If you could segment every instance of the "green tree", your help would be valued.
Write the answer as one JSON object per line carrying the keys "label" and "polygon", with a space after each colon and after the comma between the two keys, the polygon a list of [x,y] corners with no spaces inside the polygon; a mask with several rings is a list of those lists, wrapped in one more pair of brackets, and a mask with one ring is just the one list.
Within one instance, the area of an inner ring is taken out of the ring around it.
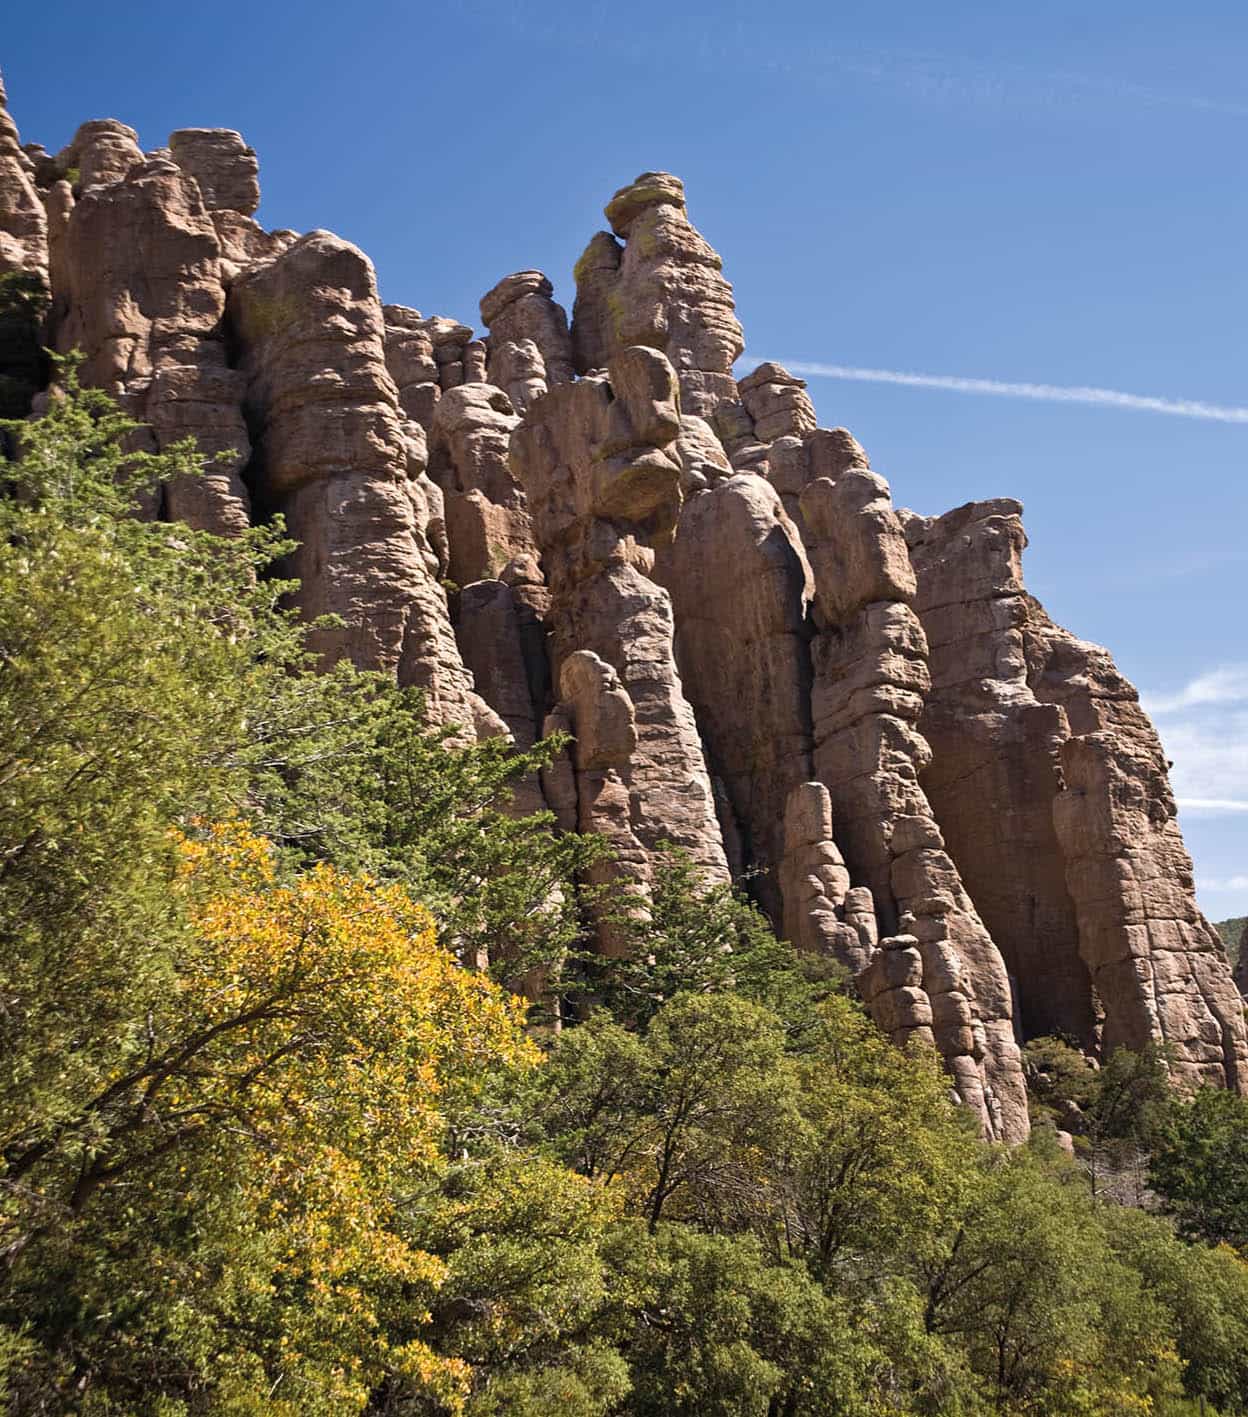
{"label": "green tree", "polygon": [[1213,1243],[1226,1243],[1248,1256],[1248,1100],[1231,1091],[1203,1087],[1188,1101],[1173,1101],[1163,1124],[1161,1138],[1153,1154],[1149,1172],[1149,1181],[1186,1236]]}
{"label": "green tree", "polygon": [[925,1298],[925,1322],[929,1331],[958,1342],[991,1390],[998,1410],[1015,1413],[1060,1414],[1148,1412],[1153,1398],[1177,1392],[1177,1374],[1170,1344],[1169,1315],[1145,1291],[1138,1274],[1115,1258],[1101,1231],[1091,1196],[1074,1175],[1057,1173],[1028,1149],[980,1154],[977,1178],[959,1217],[942,1231],[939,1248],[925,1256],[918,1267]]}
{"label": "green tree", "polygon": [[1166,1220],[1130,1207],[1105,1207],[1099,1216],[1115,1256],[1139,1275],[1148,1293],[1165,1306],[1182,1368],[1183,1388],[1189,1397],[1206,1401],[1225,1415],[1248,1412],[1248,1262],[1228,1246],[1191,1245],[1181,1240]]}
{"label": "green tree", "polygon": [[618,1021],[642,1030],[663,1004],[679,993],[734,993],[777,1012],[795,1037],[801,1038],[814,1026],[817,1001],[842,987],[847,973],[833,961],[800,956],[791,945],[777,938],[766,918],[736,885],[706,882],[702,872],[686,851],[669,844],[657,852],[649,908],[645,913],[632,912],[618,922],[629,948],[617,958],[587,957],[590,988]]}
{"label": "green tree", "polygon": [[1139,1204],[1143,1196],[1147,1158],[1171,1095],[1165,1048],[1149,1043],[1138,1052],[1119,1047],[1098,1067],[1062,1039],[1044,1036],[1029,1043],[1023,1052],[1033,1119],[1072,1132],[1076,1154],[1085,1166],[1094,1194],[1107,1193],[1112,1199]]}
{"label": "green tree", "polygon": [[614,1275],[616,1340],[630,1367],[633,1389],[625,1410],[638,1417],[868,1417],[918,1412],[924,1395],[940,1396],[946,1413],[975,1411],[972,1386],[934,1341],[919,1333],[911,1335],[922,1357],[900,1342],[892,1317],[852,1310],[848,1301],[825,1291],[800,1264],[775,1263],[752,1236],[711,1236],[685,1226],[662,1224],[652,1236],[630,1227],[619,1228],[607,1250],[617,1263]]}
{"label": "green tree", "polygon": [[[432,1297],[457,1268],[450,1215],[460,1202],[440,1188],[451,1145],[460,1162],[509,1140],[494,1106],[503,1060],[454,989],[488,990],[487,981],[440,959],[444,1012],[424,1019],[368,950],[367,901],[428,888],[442,937],[460,956],[516,959],[534,942],[562,949],[572,885],[550,888],[584,844],[552,841],[545,821],[514,822],[508,787],[530,765],[497,745],[455,751],[422,724],[419,701],[349,667],[313,674],[300,626],[268,568],[286,546],[278,526],[228,541],[132,515],[154,480],[197,473],[201,462],[189,444],[158,454],[132,453],[134,428],[102,394],[77,389],[72,361],[45,417],[10,429],[21,455],[5,469],[14,495],[0,502],[0,704],[11,727],[0,762],[0,1040],[8,1066],[0,1083],[0,1344],[14,1411],[349,1411],[376,1395],[447,1412],[474,1399],[468,1323],[437,1327]],[[196,916],[178,885],[185,849],[212,819],[238,820],[273,843],[272,881],[248,895],[223,886],[215,916]],[[549,1385],[576,1371],[607,1394],[621,1382],[610,1353],[555,1340],[550,1316],[529,1342],[510,1341],[508,1380]],[[568,1276],[533,1273],[569,1326],[582,1325],[595,1304],[593,1238],[559,1252]],[[599,1204],[584,1180],[533,1159],[528,1186],[592,1237]],[[298,912],[303,889],[336,889],[355,933],[324,935]],[[502,1226],[495,1263],[534,1214],[482,1204],[481,1231]],[[421,1146],[395,1121],[436,1092]],[[310,942],[324,937],[344,946],[319,966]],[[282,927],[299,924],[297,949]],[[508,1175],[526,1165],[513,1149]]]}
{"label": "green tree", "polygon": [[643,1217],[653,1231],[666,1216],[696,1217],[706,1224],[725,1224],[758,1204],[769,1183],[769,1159],[784,1149],[787,1134],[796,1123],[794,1066],[785,1053],[785,1034],[778,1019],[757,1004],[726,994],[677,996],[657,1013],[641,1038],[600,1012],[559,1039],[543,1077],[538,1119],[555,1155],[580,1173],[622,1190],[632,1213]]}

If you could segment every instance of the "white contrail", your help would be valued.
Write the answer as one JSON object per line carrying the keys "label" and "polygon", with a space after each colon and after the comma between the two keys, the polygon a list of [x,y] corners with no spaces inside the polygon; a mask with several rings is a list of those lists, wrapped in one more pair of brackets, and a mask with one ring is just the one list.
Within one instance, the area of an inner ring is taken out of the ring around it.
{"label": "white contrail", "polygon": [[1068,386],[933,374],[798,361],[778,361],[796,375],[897,385],[1052,402],[1082,404],[1229,423],[1248,423],[1248,407],[1225,406],[1201,401],[1140,395],[1091,386]]}

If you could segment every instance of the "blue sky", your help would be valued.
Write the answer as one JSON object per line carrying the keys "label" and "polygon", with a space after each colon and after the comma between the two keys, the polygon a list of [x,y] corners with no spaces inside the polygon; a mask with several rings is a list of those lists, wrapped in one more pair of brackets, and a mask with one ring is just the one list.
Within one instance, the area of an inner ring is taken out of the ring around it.
{"label": "blue sky", "polygon": [[[333,229],[370,252],[386,298],[477,323],[477,300],[503,273],[537,265],[571,305],[571,268],[613,190],[646,168],[670,169],[686,179],[692,217],[723,255],[753,357],[1002,381],[1095,387],[1237,407],[1248,404],[1247,8],[1241,4],[1134,0],[1046,4],[870,3],[613,0],[440,0],[436,3],[87,4],[50,2],[6,16],[0,56],[22,137],[57,149],[87,117],[119,116],[156,147],[175,126],[239,127],[260,154],[266,225]],[[1156,710],[1183,802],[1182,819],[1209,915],[1248,914],[1248,425],[1114,408],[812,376],[820,422],[850,426],[903,503],[930,514],[985,495],[1015,495],[1026,504],[1028,584],[1061,623],[1107,645]]]}

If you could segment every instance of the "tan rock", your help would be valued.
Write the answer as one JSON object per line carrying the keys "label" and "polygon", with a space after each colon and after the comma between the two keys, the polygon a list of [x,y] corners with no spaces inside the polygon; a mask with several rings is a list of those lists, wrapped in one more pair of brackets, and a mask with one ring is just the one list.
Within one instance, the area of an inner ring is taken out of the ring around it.
{"label": "tan rock", "polygon": [[489,329],[489,380],[505,389],[520,413],[546,388],[573,380],[574,374],[571,339],[565,311],[553,299],[553,286],[541,271],[527,270],[507,276],[480,300],[481,319]]}
{"label": "tan rock", "polygon": [[1063,710],[1038,701],[1028,685],[1023,640],[1027,613],[1020,555],[1026,544],[1018,503],[1004,499],[967,505],[937,518],[907,518],[907,535],[918,584],[916,605],[927,637],[932,684],[919,725],[933,752],[921,780],[962,876],[1015,981],[1021,1025],[1026,1038],[1061,1032],[1094,1050],[1101,1026],[1088,970],[1080,952],[1074,903],[1066,886],[1065,862],[1053,825],[1053,802],[1060,785],[1057,752],[1069,731]]}
{"label": "tan rock", "polygon": [[1241,994],[1248,998],[1248,923],[1246,923],[1238,941],[1238,948],[1234,971],[1234,979]]}
{"label": "tan rock", "polygon": [[146,160],[134,129],[113,119],[91,120],[79,127],[69,145],[57,158],[57,166],[62,171],[77,171],[75,187],[84,192],[95,185],[108,185],[121,181],[134,169]]}
{"label": "tan rock", "polygon": [[56,347],[84,352],[83,381],[105,389],[134,417],[150,425],[158,447],[193,433],[205,455],[229,454],[207,466],[204,476],[170,484],[165,491],[167,515],[220,535],[236,534],[249,523],[249,498],[241,476],[251,449],[241,410],[243,379],[227,366],[223,322],[226,297],[219,240],[196,183],[169,159],[103,161],[125,148],[115,124],[87,125],[74,141],[101,158],[94,181],[84,184],[80,198],[70,206],[65,183],[53,188],[49,208],[57,213],[53,251]]}
{"label": "tan rock", "polygon": [[46,341],[44,310],[49,293],[49,251],[48,224],[42,198],[36,185],[34,161],[22,150],[18,131],[7,110],[3,83],[0,79],[0,294],[4,295],[0,315],[0,417],[23,417],[44,378],[42,348]]}
{"label": "tan rock", "polygon": [[512,465],[527,493],[536,538],[549,579],[552,661],[562,684],[563,663],[579,651],[591,651],[614,670],[635,710],[638,744],[622,773],[636,806],[631,829],[648,852],[665,839],[687,849],[711,879],[725,879],[727,868],[709,775],[693,716],[675,666],[671,598],[651,577],[655,545],[670,539],[680,510],[680,469],[671,450],[680,430],[675,376],[665,357],[641,346],[623,349],[610,360],[608,376],[555,386],[532,405],[512,437]]}
{"label": "tan rock", "polygon": [[[902,529],[882,478],[852,463],[839,477],[809,481],[799,501],[816,588],[813,716],[815,777],[828,788],[841,849],[855,882],[870,887],[883,934],[891,938],[902,925],[920,954],[926,1012],[907,993],[879,989],[874,962],[860,979],[877,1020],[899,1042],[927,1029],[941,1052],[960,1096],[988,1135],[1014,1141],[1027,1135],[1028,1121],[1019,1050],[1013,1034],[1011,993],[1004,963],[960,879],[918,780],[931,754],[917,727],[929,683],[924,632],[911,607],[916,588]],[[957,1013],[943,1010],[938,1021],[930,1000],[952,991],[966,999],[975,1025],[969,1032]]]}
{"label": "tan rock", "polygon": [[459,585],[498,577],[509,561],[537,554],[525,494],[508,464],[511,435],[519,421],[505,392],[490,383],[467,383],[442,393],[433,415],[429,439],[429,475],[443,489],[450,551],[450,577]]}
{"label": "tan rock", "polygon": [[425,691],[431,719],[479,734],[504,731],[501,722],[475,693],[454,638],[444,592],[435,579],[438,558],[418,512],[429,501],[409,482],[409,440],[405,437],[395,385],[386,369],[383,313],[371,264],[358,249],[327,232],[311,232],[268,263],[249,269],[230,289],[230,318],[242,355],[249,413],[259,431],[258,450],[266,498],[284,514],[299,544],[290,569],[300,579],[299,604],[305,616],[339,615],[344,626],[313,630],[312,643],[327,664],[345,656],[362,667],[385,670]]}
{"label": "tan rock", "polygon": [[669,173],[645,173],[614,195],[604,211],[615,235],[624,242],[623,249],[609,233],[596,234],[576,267],[577,299],[574,308],[572,339],[577,366],[582,372],[599,367],[617,351],[632,344],[646,345],[664,352],[678,373],[683,411],[704,417],[712,416],[721,402],[738,397],[731,367],[745,346],[734,310],[731,285],[723,278],[720,258],[687,219],[683,183]]}
{"label": "tan rock", "polygon": [[769,362],[761,365],[739,382],[738,389],[744,406],[752,421],[755,436],[760,442],[769,443],[780,437],[800,437],[816,429],[817,420],[803,380],[792,375],[779,364]]}
{"label": "tan rock", "polygon": [[47,271],[47,223],[42,200],[36,187],[34,163],[22,149],[17,128],[9,114],[3,82],[0,78],[0,273],[14,270]]}
{"label": "tan rock", "polygon": [[191,128],[177,130],[169,137],[169,151],[174,161],[196,180],[206,208],[210,211],[225,209],[250,217],[260,204],[257,155],[244,141],[241,134],[232,130]]}
{"label": "tan rock", "polygon": [[671,593],[676,625],[676,655],[684,691],[693,708],[711,769],[724,785],[741,842],[744,864],[759,874],[750,886],[777,926],[791,915],[781,904],[780,864],[786,853],[786,808],[792,791],[812,778],[810,698],[812,676],[805,608],[814,586],[799,539],[773,488],[759,476],[732,473],[714,436],[690,436],[686,417],[677,443],[690,495],[683,508],[674,543],[660,552],[654,574]]}

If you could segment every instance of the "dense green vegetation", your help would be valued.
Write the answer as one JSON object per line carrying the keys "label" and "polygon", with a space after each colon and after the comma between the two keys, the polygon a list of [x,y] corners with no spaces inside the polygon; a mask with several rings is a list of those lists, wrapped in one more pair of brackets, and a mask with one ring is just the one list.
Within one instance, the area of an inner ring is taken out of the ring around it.
{"label": "dense green vegetation", "polygon": [[[0,544],[0,1032],[0,1391],[11,1414],[315,1414],[849,1417],[1248,1412],[1248,1104],[1224,1093],[1172,1098],[1162,1056],[1118,1054],[1099,1070],[1057,1039],[1030,1047],[1037,1136],[1025,1149],[988,1148],[971,1135],[934,1056],[888,1046],[834,975],[797,958],[732,890],[706,888],[675,851],[625,961],[589,958],[578,879],[601,846],[507,814],[509,785],[552,752],[454,747],[422,725],[419,701],[349,669],[314,675],[268,568],[284,546],[280,526],[232,543],[126,515],[143,484],[195,471],[194,450],[124,455],[129,427],[99,395],[74,390],[20,431]],[[504,985],[542,976],[562,1005],[526,1010]],[[1117,1203],[1128,1173],[1151,1210]]]}
{"label": "dense green vegetation", "polygon": [[1214,927],[1219,933],[1233,963],[1238,959],[1240,942],[1245,928],[1248,924],[1248,917],[1235,917],[1220,922],[1216,922]]}

